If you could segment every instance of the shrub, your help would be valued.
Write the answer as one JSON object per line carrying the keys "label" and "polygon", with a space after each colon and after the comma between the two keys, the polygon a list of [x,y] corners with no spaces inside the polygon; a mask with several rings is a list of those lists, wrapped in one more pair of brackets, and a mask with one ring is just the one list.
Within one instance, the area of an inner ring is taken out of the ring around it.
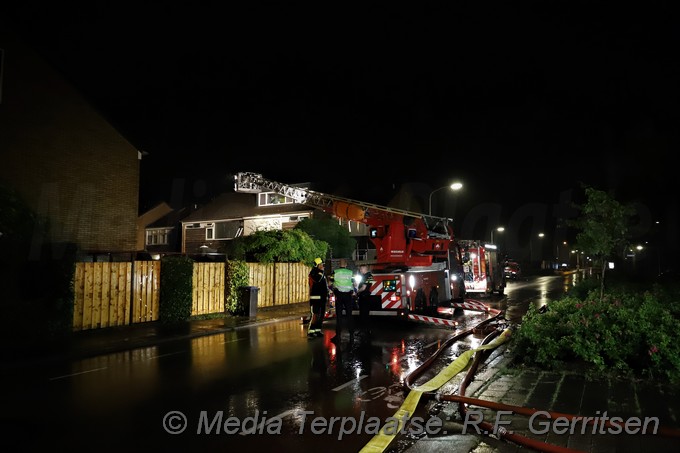
{"label": "shrub", "polygon": [[192,305],[192,281],[194,260],[187,257],[179,256],[171,256],[162,258],[161,264],[162,272],[161,271],[159,321],[165,325],[178,325],[189,319],[191,315]]}
{"label": "shrub", "polygon": [[226,291],[225,302],[227,311],[231,314],[236,315],[244,314],[247,310],[241,297],[241,288],[248,286],[249,280],[249,269],[246,262],[238,260],[231,260],[226,263],[225,276]]}
{"label": "shrub", "polygon": [[593,278],[585,278],[587,279],[582,279],[575,285],[568,290],[567,295],[577,298],[581,300],[585,300],[589,293],[594,290],[599,288],[600,284],[599,279]]}
{"label": "shrub", "polygon": [[567,362],[579,362],[586,365],[591,371],[599,373],[610,371],[619,374],[641,377],[658,377],[673,381],[680,380],[680,331],[677,327],[678,319],[677,304],[669,304],[665,298],[670,296],[659,290],[639,293],[628,293],[618,290],[607,293],[600,301],[599,291],[592,291],[583,299],[569,295],[550,303],[547,311],[543,312],[531,306],[513,336],[513,350],[516,360],[522,363],[553,368],[562,366]]}

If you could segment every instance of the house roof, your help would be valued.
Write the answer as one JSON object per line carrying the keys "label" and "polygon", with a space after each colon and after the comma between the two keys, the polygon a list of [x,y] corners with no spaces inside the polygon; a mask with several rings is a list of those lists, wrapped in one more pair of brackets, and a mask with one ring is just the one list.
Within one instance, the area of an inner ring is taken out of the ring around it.
{"label": "house roof", "polygon": [[173,228],[177,226],[191,211],[191,207],[181,207],[183,208],[176,209],[168,213],[147,226],[146,228]]}
{"label": "house roof", "polygon": [[259,215],[268,215],[302,213],[313,211],[315,208],[301,204],[285,204],[266,206],[257,206],[257,194],[229,192],[223,193],[210,202],[184,218],[181,222],[189,222],[210,221],[234,219],[254,216]]}

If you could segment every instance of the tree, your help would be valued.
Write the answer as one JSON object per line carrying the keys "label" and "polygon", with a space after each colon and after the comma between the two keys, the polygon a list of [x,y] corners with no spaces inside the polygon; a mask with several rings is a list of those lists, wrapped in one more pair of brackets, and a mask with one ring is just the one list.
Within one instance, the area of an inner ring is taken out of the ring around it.
{"label": "tree", "polygon": [[304,219],[297,224],[295,229],[300,230],[305,232],[315,239],[327,242],[330,246],[334,258],[350,258],[356,247],[356,240],[350,236],[350,232],[335,219],[329,218],[322,218],[320,219]]}
{"label": "tree", "polygon": [[580,214],[576,219],[569,221],[569,225],[579,230],[576,237],[577,247],[585,253],[592,255],[601,266],[600,299],[602,299],[604,292],[605,273],[608,260],[614,256],[623,256],[629,244],[629,229],[631,218],[634,214],[634,209],[630,206],[621,204],[608,194],[585,185],[586,202],[582,205],[575,206],[580,210]]}
{"label": "tree", "polygon": [[230,243],[229,254],[231,259],[268,263],[277,262],[303,262],[311,264],[316,256],[324,259],[328,253],[329,244],[321,240],[317,240],[303,231],[295,230],[261,230],[247,236],[235,239]]}

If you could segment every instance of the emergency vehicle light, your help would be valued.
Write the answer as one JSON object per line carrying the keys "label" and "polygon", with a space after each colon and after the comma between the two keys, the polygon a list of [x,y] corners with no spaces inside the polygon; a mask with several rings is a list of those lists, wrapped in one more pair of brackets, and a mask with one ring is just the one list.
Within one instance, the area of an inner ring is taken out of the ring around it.
{"label": "emergency vehicle light", "polygon": [[393,279],[389,280],[383,280],[383,289],[386,291],[396,291],[397,287],[397,281]]}

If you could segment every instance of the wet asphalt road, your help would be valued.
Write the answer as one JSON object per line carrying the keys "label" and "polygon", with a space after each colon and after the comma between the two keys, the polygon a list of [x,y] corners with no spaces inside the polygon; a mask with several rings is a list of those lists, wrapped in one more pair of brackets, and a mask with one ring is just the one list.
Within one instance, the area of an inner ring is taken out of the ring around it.
{"label": "wet asphalt road", "polygon": [[[279,452],[321,451],[341,441],[342,451],[359,451],[373,436],[367,423],[392,417],[404,400],[404,379],[455,333],[472,327],[491,315],[467,310],[455,318],[460,324],[455,328],[384,317],[372,319],[373,336],[369,339],[356,339],[351,345],[348,338],[337,347],[329,340],[335,334],[333,320],[326,321],[323,338],[307,340],[305,325],[296,319],[196,338],[174,341],[154,346],[79,360],[35,363],[2,372],[3,429],[7,439],[14,439],[27,449],[53,447],[74,449],[95,448],[100,451],[118,451],[123,448],[183,451],[188,449],[271,448],[274,441]],[[491,307],[504,311],[509,322],[518,321],[530,304],[541,305],[563,292],[569,284],[562,277],[550,276],[508,283],[505,295],[481,299]],[[430,372],[435,373],[465,350],[480,344],[482,338],[470,336],[445,351]],[[342,434],[341,426],[348,432],[352,427],[344,422],[364,420],[363,433],[355,427],[347,434]]]}

